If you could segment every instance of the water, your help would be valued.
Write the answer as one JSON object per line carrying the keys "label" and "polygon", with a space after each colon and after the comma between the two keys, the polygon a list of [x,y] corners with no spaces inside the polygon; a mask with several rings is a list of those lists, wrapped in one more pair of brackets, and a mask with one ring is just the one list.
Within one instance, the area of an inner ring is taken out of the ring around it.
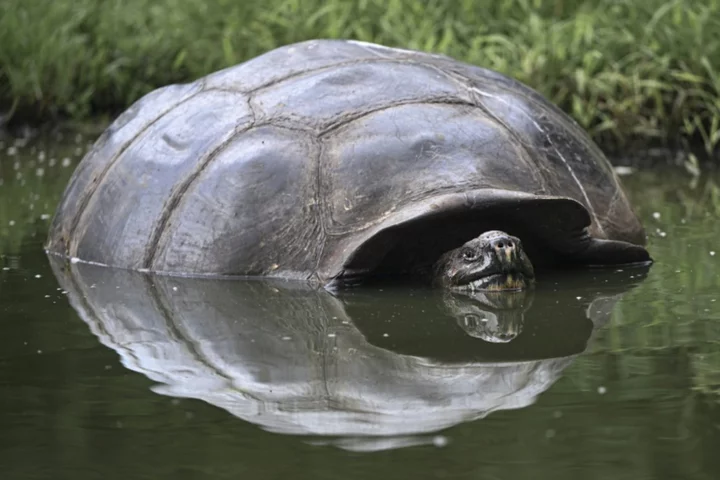
{"label": "water", "polygon": [[3,479],[176,478],[462,478],[499,479],[544,478],[720,479],[720,291],[720,175],[692,178],[682,170],[642,171],[623,178],[647,229],[656,263],[651,269],[627,269],[545,278],[534,293],[500,298],[448,297],[424,288],[374,288],[333,296],[281,282],[231,282],[157,278],[77,264],[69,266],[50,261],[40,250],[52,209],[86,145],[83,137],[19,145],[6,138],[0,146],[0,469]]}

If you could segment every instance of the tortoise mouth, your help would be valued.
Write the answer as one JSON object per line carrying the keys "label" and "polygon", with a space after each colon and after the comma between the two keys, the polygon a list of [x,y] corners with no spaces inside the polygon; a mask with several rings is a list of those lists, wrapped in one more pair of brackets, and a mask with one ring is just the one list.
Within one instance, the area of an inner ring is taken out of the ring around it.
{"label": "tortoise mouth", "polygon": [[519,291],[529,288],[534,282],[534,278],[526,275],[518,271],[514,272],[504,272],[492,274],[483,274],[462,283],[450,286],[451,289],[457,291],[468,291],[472,292],[481,291]]}
{"label": "tortoise mouth", "polygon": [[[487,245],[484,253],[476,264],[468,270],[461,270],[453,277],[448,278],[449,282],[444,282],[451,288],[455,290],[482,291],[516,291],[525,289],[533,285],[535,275],[533,267],[522,247],[518,245],[512,253],[503,252],[502,254],[493,251],[491,246]],[[440,267],[439,275],[443,275],[443,267]],[[456,267],[450,267],[454,272]]]}

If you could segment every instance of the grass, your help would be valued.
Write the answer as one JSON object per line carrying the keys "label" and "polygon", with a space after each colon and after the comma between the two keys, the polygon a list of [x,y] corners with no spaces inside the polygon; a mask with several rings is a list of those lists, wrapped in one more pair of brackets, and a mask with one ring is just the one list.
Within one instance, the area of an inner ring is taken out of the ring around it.
{"label": "grass", "polygon": [[151,89],[171,83],[184,82],[247,59],[281,45],[313,38],[351,38],[441,53],[508,74],[536,88],[567,111],[605,147],[610,149],[652,144],[675,146],[699,143],[707,153],[715,151],[720,143],[720,0],[558,0],[553,2],[538,0],[429,0],[425,2],[410,0],[118,0],[2,0],[0,8],[0,112],[10,112],[14,123],[56,120],[69,117],[78,120],[114,115]]}

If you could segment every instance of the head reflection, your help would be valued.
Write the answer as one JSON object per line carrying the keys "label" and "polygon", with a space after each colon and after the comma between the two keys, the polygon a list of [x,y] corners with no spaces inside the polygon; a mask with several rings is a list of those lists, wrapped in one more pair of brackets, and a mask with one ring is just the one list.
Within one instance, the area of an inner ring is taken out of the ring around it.
{"label": "head reflection", "polygon": [[152,390],[163,395],[198,399],[224,409],[232,415],[276,433],[307,436],[307,440],[353,450],[371,451],[432,442],[436,432],[457,424],[482,418],[495,410],[525,408],[552,385],[585,347],[595,328],[608,321],[614,303],[634,282],[601,291],[596,285],[535,292],[533,296],[448,294],[431,290],[385,289],[381,291],[355,291],[337,296],[293,282],[199,280],[154,276],[81,264],[63,264],[51,258],[56,275],[78,313],[102,343],[118,352],[125,367],[143,374],[158,384]]}
{"label": "head reflection", "polygon": [[522,332],[525,312],[532,306],[533,290],[528,291],[488,292],[450,292],[446,294],[444,299],[447,310],[457,321],[458,325],[470,336],[492,343],[506,343],[512,341]]}

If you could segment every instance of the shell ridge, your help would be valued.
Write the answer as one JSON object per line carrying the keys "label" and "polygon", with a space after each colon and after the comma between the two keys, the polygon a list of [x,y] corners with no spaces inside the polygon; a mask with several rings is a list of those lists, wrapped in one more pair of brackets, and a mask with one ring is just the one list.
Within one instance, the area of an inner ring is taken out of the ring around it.
{"label": "shell ridge", "polygon": [[[518,135],[516,131],[509,126],[505,122],[479,101],[476,101],[476,107],[482,111],[485,116],[495,123],[511,138],[516,141],[520,149],[520,156],[528,163],[532,163],[538,172],[543,172],[543,170],[528,149],[528,146],[522,137]],[[537,177],[533,169],[528,170],[534,178],[538,179],[542,189],[540,193],[546,192],[548,188],[547,178],[541,173]],[[465,85],[472,93],[477,94],[470,85]]]}
{"label": "shell ridge", "polygon": [[408,105],[438,104],[457,105],[463,105],[473,107],[477,106],[473,103],[451,95],[445,94],[423,98],[413,98],[401,100],[364,110],[359,110],[343,116],[331,122],[319,132],[319,137],[323,137],[354,121],[381,111],[388,110],[396,107]]}
{"label": "shell ridge", "polygon": [[[441,195],[452,194],[463,194],[468,204],[472,206],[476,200],[472,197],[470,193],[460,190],[458,186],[452,185],[448,186],[439,187],[426,191],[416,192],[405,197],[403,203],[388,211],[384,215],[372,220],[367,221],[362,224],[354,224],[350,226],[336,227],[327,232],[327,236],[333,238],[341,237],[351,232],[366,230],[382,223],[395,213],[418,201],[435,196]],[[473,186],[474,190],[501,190],[487,184],[480,184]],[[526,193],[519,190],[501,189],[504,191],[521,194]]]}
{"label": "shell ridge", "polygon": [[77,234],[78,227],[87,211],[87,207],[108,173],[117,162],[132,144],[150,128],[170,112],[193,99],[203,91],[204,82],[201,82],[199,90],[171,107],[166,109],[161,112],[149,122],[117,150],[113,157],[97,177],[91,189],[85,193],[80,201],[80,205],[72,221],[68,233],[69,243],[67,247],[67,254],[72,257],[76,256],[80,241],[81,236]]}
{"label": "shell ridge", "polygon": [[[605,235],[603,227],[598,218],[593,205],[585,188],[573,169],[565,157],[555,145],[552,139],[547,134],[537,121],[520,108],[519,112],[529,120],[546,138],[548,142],[555,150],[558,156],[576,184],[581,192],[591,215],[601,233]],[[482,91],[474,87],[470,88],[479,95],[492,98],[510,107],[512,107],[502,98]]]}
{"label": "shell ridge", "polygon": [[322,161],[323,161],[325,145],[321,136],[317,136],[314,140],[314,143],[317,143],[317,152],[315,156],[316,181],[315,198],[317,224],[319,225],[321,234],[321,244],[318,250],[314,268],[309,278],[314,275],[317,276],[323,256],[329,237],[326,224],[327,206],[324,201],[323,188],[323,173],[324,171]]}
{"label": "shell ridge", "polygon": [[293,72],[286,75],[277,77],[255,87],[246,90],[223,87],[211,87],[206,90],[230,91],[234,93],[254,94],[287,81],[300,77],[307,76],[326,71],[348,66],[377,63],[381,64],[388,63],[397,63],[414,65],[419,66],[429,66],[426,64],[418,61],[394,58],[386,57],[367,57],[357,59],[341,61],[331,64],[305,70]]}
{"label": "shell ridge", "polygon": [[195,181],[210,164],[237,136],[255,127],[256,125],[256,114],[249,99],[248,98],[247,103],[250,111],[251,117],[249,124],[242,123],[242,126],[236,126],[233,130],[223,141],[210,151],[207,155],[182,181],[179,187],[171,192],[171,197],[167,203],[153,231],[143,262],[143,268],[152,269],[158,250],[174,212],[178,209],[185,195]]}
{"label": "shell ridge", "polygon": [[[490,120],[494,122],[506,132],[510,138],[515,139],[522,149],[521,154],[522,158],[533,164],[537,167],[540,167],[528,149],[528,146],[522,137],[519,136],[516,131],[507,124],[479,101],[477,101],[477,96],[482,93],[476,88],[472,86],[472,79],[465,74],[448,69],[446,71],[433,64],[427,64],[432,68],[441,73],[451,80],[469,91],[474,101],[476,107],[480,109]],[[542,189],[541,193],[548,191],[548,185],[546,177],[541,174],[539,178]],[[527,98],[535,104],[534,98]],[[530,171],[536,179],[534,172]],[[537,171],[543,171],[541,167]],[[509,93],[514,93],[510,90]]]}

